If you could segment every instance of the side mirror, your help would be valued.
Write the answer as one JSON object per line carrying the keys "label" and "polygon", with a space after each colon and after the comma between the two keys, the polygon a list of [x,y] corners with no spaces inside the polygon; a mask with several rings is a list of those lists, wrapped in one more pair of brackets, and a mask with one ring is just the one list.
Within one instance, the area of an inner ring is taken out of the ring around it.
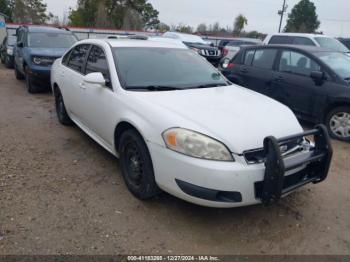
{"label": "side mirror", "polygon": [[90,84],[94,84],[102,86],[106,86],[106,81],[102,73],[98,72],[94,72],[96,73],[92,73],[85,75],[83,81]]}
{"label": "side mirror", "polygon": [[322,85],[324,81],[326,78],[324,73],[320,71],[314,71],[312,72],[311,72],[310,76],[314,81],[316,84],[317,85]]}
{"label": "side mirror", "polygon": [[25,47],[24,46],[23,42],[18,42],[17,45],[17,47],[21,48]]}

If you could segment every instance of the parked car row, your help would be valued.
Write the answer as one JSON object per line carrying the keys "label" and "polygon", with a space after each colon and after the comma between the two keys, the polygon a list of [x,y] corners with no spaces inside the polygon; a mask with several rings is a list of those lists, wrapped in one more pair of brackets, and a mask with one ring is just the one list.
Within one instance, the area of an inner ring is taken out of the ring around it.
{"label": "parked car row", "polygon": [[[134,39],[91,39],[77,42],[71,32],[60,29],[28,27],[21,27],[17,32],[17,43],[15,49],[15,70],[17,79],[25,76],[28,92],[37,92],[35,79],[50,80],[59,122],[64,125],[76,124],[99,144],[118,158],[124,180],[130,192],[140,199],[149,199],[164,191],[192,203],[213,207],[232,207],[273,202],[309,183],[320,183],[327,178],[332,156],[332,150],[326,126],[320,125],[305,133],[292,110],[274,97],[269,99],[260,89],[261,82],[271,82],[271,80],[258,82],[254,77],[261,75],[268,76],[267,72],[283,68],[287,74],[293,69],[300,73],[309,70],[316,87],[334,78],[334,70],[338,74],[348,74],[336,71],[338,60],[326,70],[318,70],[334,59],[342,59],[345,54],[329,52],[329,57],[315,59],[321,67],[317,67],[304,51],[305,60],[293,55],[298,49],[283,51],[284,46],[242,46],[222,74],[205,60],[215,64],[222,59],[221,49],[209,46],[198,37],[181,34],[166,34],[167,38],[134,37]],[[343,111],[338,111],[332,118],[335,133],[340,122],[342,128],[348,115],[342,115]],[[334,80],[341,86],[340,76]],[[293,94],[289,94],[289,100],[294,99]],[[308,136],[313,136],[313,142],[309,141]],[[249,87],[244,88],[231,82]],[[275,88],[277,93],[284,89]],[[265,70],[263,74],[257,70]]]}

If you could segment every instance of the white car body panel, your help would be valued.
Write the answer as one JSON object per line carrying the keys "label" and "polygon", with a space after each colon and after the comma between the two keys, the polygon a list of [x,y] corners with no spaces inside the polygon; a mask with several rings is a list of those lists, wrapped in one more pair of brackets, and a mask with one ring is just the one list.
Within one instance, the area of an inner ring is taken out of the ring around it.
{"label": "white car body panel", "polygon": [[[114,155],[119,156],[115,148],[114,133],[118,123],[127,122],[135,127],[145,140],[151,155],[156,181],[160,188],[182,199],[201,205],[216,207],[231,207],[261,203],[254,195],[254,182],[263,180],[264,168],[263,164],[253,165],[248,165],[245,160],[240,154],[247,150],[262,148],[264,138],[268,136],[282,137],[302,132],[302,128],[293,113],[285,106],[269,98],[244,88],[235,85],[215,88],[157,92],[136,92],[124,90],[119,82],[110,46],[115,47],[139,47],[184,48],[175,43],[164,43],[157,41],[125,40],[84,40],[76,44],[88,43],[97,45],[103,48],[108,59],[109,67],[113,90],[101,86],[83,83],[83,75],[72,70],[62,64],[62,59],[57,59],[52,67],[51,76],[52,88],[57,85],[60,89],[64,99],[67,111],[74,122],[98,143]],[[162,133],[166,130],[174,127],[180,127],[196,131],[219,140],[227,146],[234,156],[236,162],[223,162],[198,159],[183,155],[167,149],[162,138]],[[238,190],[242,193],[243,201],[239,203],[223,203],[209,201],[190,196],[181,191],[174,181],[178,178],[200,186],[221,190]]]}

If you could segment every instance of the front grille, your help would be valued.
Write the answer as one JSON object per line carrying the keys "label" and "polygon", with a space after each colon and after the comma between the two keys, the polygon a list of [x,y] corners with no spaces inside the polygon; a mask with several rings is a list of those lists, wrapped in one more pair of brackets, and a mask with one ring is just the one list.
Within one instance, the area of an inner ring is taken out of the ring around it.
{"label": "front grille", "polygon": [[200,51],[200,54],[204,56],[211,57],[216,57],[221,55],[221,51],[219,50],[204,50],[204,49]]}
{"label": "front grille", "polygon": [[[309,142],[303,139],[298,139],[296,140],[292,140],[282,144],[280,144],[282,154],[285,156],[289,156],[295,154],[304,150],[306,146],[310,145]],[[266,158],[266,156],[263,148],[259,149],[256,149],[247,151],[243,153],[246,161],[249,164],[256,164],[265,162]]]}

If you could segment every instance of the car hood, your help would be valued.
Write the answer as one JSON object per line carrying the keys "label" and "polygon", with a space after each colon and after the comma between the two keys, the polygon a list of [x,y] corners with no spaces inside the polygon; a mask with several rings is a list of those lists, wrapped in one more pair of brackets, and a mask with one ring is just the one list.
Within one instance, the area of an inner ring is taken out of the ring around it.
{"label": "car hood", "polygon": [[188,47],[195,48],[203,50],[215,51],[219,49],[208,45],[207,47],[207,45],[192,43],[185,43]]}
{"label": "car hood", "polygon": [[232,86],[202,89],[196,89],[179,91],[149,92],[135,92],[136,96],[141,99],[150,106],[156,106],[160,107],[158,111],[172,116],[168,128],[175,127],[180,127],[190,129],[210,136],[224,143],[233,153],[240,154],[247,150],[255,149],[263,147],[263,140],[268,136],[274,136],[279,138],[298,133],[303,131],[298,121],[292,111],[285,106],[267,97],[239,86]]}
{"label": "car hood", "polygon": [[68,49],[66,48],[29,48],[29,51],[30,55],[42,56],[55,57],[59,57],[63,56]]}

